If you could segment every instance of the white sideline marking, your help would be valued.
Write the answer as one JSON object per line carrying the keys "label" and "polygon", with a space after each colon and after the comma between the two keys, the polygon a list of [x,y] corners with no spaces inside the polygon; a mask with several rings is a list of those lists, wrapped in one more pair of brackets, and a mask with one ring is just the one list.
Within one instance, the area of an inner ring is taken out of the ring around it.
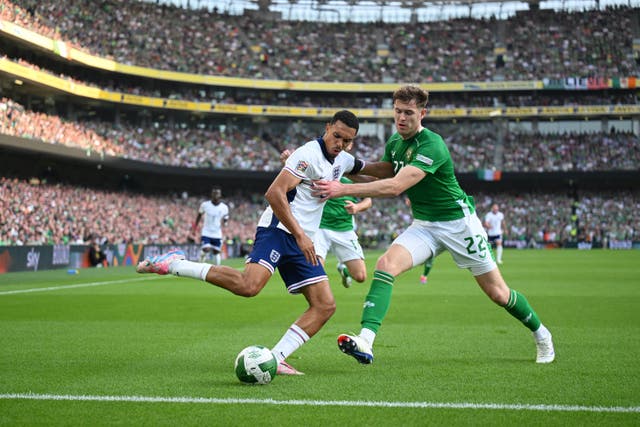
{"label": "white sideline marking", "polygon": [[640,413],[640,406],[626,407],[615,407],[568,405],[549,405],[483,403],[427,402],[360,401],[290,400],[221,398],[189,397],[131,396],[66,395],[41,394],[27,393],[11,393],[7,394],[0,394],[0,399],[7,400],[25,399],[30,400],[81,401],[161,403],[252,404],[283,406],[328,406],[361,407],[417,408],[448,409],[479,409],[502,410],[529,411],[592,412],[605,413]]}
{"label": "white sideline marking", "polygon": [[6,291],[0,291],[0,295],[18,294],[23,293],[39,292],[52,291],[84,287],[88,287],[122,283],[147,280],[153,279],[157,279],[159,277],[154,276],[148,277],[128,279],[117,280],[111,281],[93,282],[70,285],[62,286],[49,287],[39,288],[33,288],[16,290]]}

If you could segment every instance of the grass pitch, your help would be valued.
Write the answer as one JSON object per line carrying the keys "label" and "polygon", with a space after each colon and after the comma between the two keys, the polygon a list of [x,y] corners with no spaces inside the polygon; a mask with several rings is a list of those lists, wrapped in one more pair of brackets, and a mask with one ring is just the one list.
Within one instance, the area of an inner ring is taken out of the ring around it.
{"label": "grass pitch", "polygon": [[[258,297],[247,300],[197,280],[136,274],[131,267],[80,270],[79,275],[68,275],[65,270],[0,275],[0,425],[267,425],[353,425],[357,426],[416,425],[640,425],[640,278],[640,251],[552,251],[505,251],[502,272],[510,286],[524,293],[554,336],[557,358],[552,365],[535,365],[535,346],[528,330],[484,296],[468,272],[456,268],[447,253],[437,259],[427,285],[419,284],[420,268],[407,273],[396,280],[392,306],[376,340],[374,365],[362,366],[336,349],[337,334],[359,331],[361,307],[370,282],[343,289],[331,257],[327,264],[338,307],[336,314],[316,336],[287,360],[307,375],[300,377],[277,377],[269,386],[242,385],[234,376],[233,363],[238,351],[250,344],[273,346],[306,306],[303,296],[288,296],[277,273]],[[370,277],[379,252],[367,253]],[[226,263],[240,268],[242,260],[231,260]]]}

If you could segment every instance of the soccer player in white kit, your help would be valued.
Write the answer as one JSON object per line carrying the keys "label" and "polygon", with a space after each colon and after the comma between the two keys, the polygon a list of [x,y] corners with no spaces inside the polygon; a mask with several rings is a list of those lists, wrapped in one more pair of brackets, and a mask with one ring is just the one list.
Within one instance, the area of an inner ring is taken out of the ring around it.
{"label": "soccer player in white kit", "polygon": [[487,231],[488,241],[496,247],[496,261],[498,264],[502,264],[502,256],[503,252],[502,237],[503,231],[502,227],[504,219],[503,213],[499,211],[499,205],[494,203],[491,207],[491,210],[485,216],[484,221],[484,225]]}
{"label": "soccer player in white kit", "polygon": [[346,110],[340,110],[326,125],[324,135],[308,142],[296,150],[287,160],[285,165],[266,192],[265,197],[269,204],[259,220],[253,249],[246,262],[245,269],[241,271],[224,265],[217,266],[204,263],[197,263],[186,260],[182,251],[176,250],[140,262],[135,270],[140,273],[172,274],[178,276],[199,279],[228,290],[238,296],[251,297],[257,295],[264,287],[277,268],[290,294],[303,294],[308,303],[308,308],[288,329],[277,344],[271,350],[278,362],[278,374],[297,375],[302,374],[285,362],[286,358],[318,332],[335,312],[335,302],[326,273],[316,254],[313,242],[314,235],[319,227],[326,198],[312,195],[315,180],[339,180],[344,173],[356,173],[364,166],[364,162],[343,151],[354,139],[359,127],[358,120],[354,114]]}
{"label": "soccer player in white kit", "polygon": [[227,225],[229,217],[229,210],[228,205],[221,201],[222,194],[220,188],[214,187],[211,192],[211,199],[201,203],[195,220],[192,226],[192,232],[196,232],[199,221],[204,215],[204,224],[201,233],[201,243],[200,262],[204,262],[209,254],[214,254],[214,265],[220,265],[221,261],[222,239],[223,238],[222,227]]}

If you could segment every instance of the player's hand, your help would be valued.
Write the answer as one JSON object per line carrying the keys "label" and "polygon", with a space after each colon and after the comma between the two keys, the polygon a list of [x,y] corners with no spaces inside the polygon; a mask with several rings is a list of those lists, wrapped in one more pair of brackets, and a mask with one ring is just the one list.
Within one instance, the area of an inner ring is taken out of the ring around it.
{"label": "player's hand", "polygon": [[357,213],[358,211],[358,206],[353,202],[349,200],[346,200],[344,205],[345,209],[349,214],[353,215]]}
{"label": "player's hand", "polygon": [[280,153],[280,161],[283,163],[287,162],[286,161],[292,153],[290,150],[286,149]]}
{"label": "player's hand", "polygon": [[296,241],[300,249],[303,253],[308,262],[309,262],[314,266],[318,264],[318,260],[316,255],[314,246],[312,240],[305,234],[303,234],[297,237],[296,236]]}
{"label": "player's hand", "polygon": [[313,188],[312,195],[320,198],[324,200],[325,199],[337,197],[342,195],[341,190],[343,186],[339,181],[329,181],[319,180],[313,182]]}

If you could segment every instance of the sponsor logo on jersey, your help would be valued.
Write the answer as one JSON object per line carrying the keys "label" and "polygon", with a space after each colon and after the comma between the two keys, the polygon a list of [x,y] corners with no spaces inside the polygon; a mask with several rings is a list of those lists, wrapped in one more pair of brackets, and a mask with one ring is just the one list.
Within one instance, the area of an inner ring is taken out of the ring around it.
{"label": "sponsor logo on jersey", "polygon": [[430,166],[433,164],[433,159],[432,159],[421,154],[419,154],[416,156],[416,160],[418,160]]}
{"label": "sponsor logo on jersey", "polygon": [[272,250],[270,254],[270,260],[275,263],[279,260],[281,255],[278,251],[274,250]]}
{"label": "sponsor logo on jersey", "polygon": [[296,167],[296,170],[300,172],[305,172],[307,169],[309,165],[308,162],[302,160],[300,161],[299,161]]}

